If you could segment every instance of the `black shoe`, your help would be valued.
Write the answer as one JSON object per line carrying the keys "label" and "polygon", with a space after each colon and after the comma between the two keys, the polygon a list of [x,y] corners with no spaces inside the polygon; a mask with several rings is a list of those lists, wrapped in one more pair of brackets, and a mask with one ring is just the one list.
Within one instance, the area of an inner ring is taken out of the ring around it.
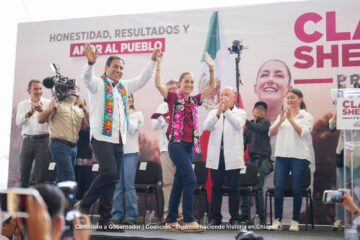
{"label": "black shoe", "polygon": [[89,215],[90,213],[90,209],[86,209],[81,203],[81,201],[79,201],[75,203],[74,206],[75,209],[84,214]]}
{"label": "black shoe", "polygon": [[249,222],[250,220],[250,216],[248,215],[241,215],[239,219],[240,222]]}
{"label": "black shoe", "polygon": [[210,221],[210,225],[213,226],[220,226],[221,225],[221,221],[219,221],[214,219]]}
{"label": "black shoe", "polygon": [[122,224],[127,225],[135,225],[136,224],[135,220],[131,219],[124,219],[126,220],[122,221]]}
{"label": "black shoe", "polygon": [[120,221],[116,219],[111,218],[104,221],[99,221],[99,226],[98,231],[115,232],[123,232],[125,231],[123,227],[123,226]]}
{"label": "black shoe", "polygon": [[166,224],[166,219],[162,219],[159,223],[158,221],[158,225],[163,226]]}
{"label": "black shoe", "polygon": [[230,225],[240,225],[241,223],[242,222],[236,219],[231,219],[229,222]]}
{"label": "black shoe", "polygon": [[266,225],[265,218],[266,217],[260,217],[260,225]]}

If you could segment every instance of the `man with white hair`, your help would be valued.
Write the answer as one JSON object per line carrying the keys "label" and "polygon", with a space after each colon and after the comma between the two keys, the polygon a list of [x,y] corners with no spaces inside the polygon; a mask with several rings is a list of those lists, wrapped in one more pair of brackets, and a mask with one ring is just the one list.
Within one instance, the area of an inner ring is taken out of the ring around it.
{"label": "man with white hair", "polygon": [[205,130],[211,131],[208,147],[206,167],[211,169],[212,183],[211,216],[211,225],[220,225],[222,220],[221,210],[222,198],[222,192],[224,181],[224,177],[226,176],[229,189],[229,212],[231,216],[230,223],[234,225],[239,224],[239,205],[240,199],[239,194],[236,189],[237,181],[241,168],[245,167],[244,159],[243,130],[246,120],[246,112],[242,109],[237,108],[234,104],[235,100],[235,94],[232,88],[226,87],[221,90],[220,97],[220,102],[218,108],[210,111],[204,124]]}

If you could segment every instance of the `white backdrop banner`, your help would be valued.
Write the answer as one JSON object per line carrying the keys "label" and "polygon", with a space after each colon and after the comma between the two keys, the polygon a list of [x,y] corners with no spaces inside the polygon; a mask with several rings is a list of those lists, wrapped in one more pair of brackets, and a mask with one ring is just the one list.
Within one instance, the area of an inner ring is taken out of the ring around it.
{"label": "white backdrop banner", "polygon": [[[43,79],[54,74],[48,65],[54,63],[58,64],[63,75],[78,80],[82,96],[87,97],[86,87],[79,78],[83,65],[87,63],[82,49],[85,43],[92,43],[100,52],[95,68],[95,73],[99,75],[103,74],[106,58],[111,55],[120,55],[125,61],[124,80],[139,74],[150,59],[150,53],[155,48],[161,48],[164,53],[161,75],[163,84],[172,79],[177,80],[182,72],[193,72],[196,83],[195,94],[207,84],[207,77],[202,61],[203,52],[207,50],[216,61],[216,75],[219,87],[204,103],[201,110],[202,119],[206,116],[206,112],[217,104],[220,88],[227,85],[236,88],[235,56],[228,51],[234,40],[240,40],[243,48],[239,65],[241,83],[240,87],[241,103],[250,120],[253,104],[260,100],[265,101],[269,107],[268,118],[272,121],[277,117],[282,105],[286,105],[284,98],[289,87],[298,88],[303,92],[308,111],[313,114],[315,121],[313,133],[314,151],[311,168],[314,173],[313,188],[315,198],[319,197],[324,189],[333,188],[335,183],[335,160],[336,134],[331,134],[326,128],[328,120],[334,110],[330,90],[340,85],[350,87],[359,80],[360,54],[360,19],[359,14],[360,4],[359,0],[324,0],[222,8],[214,9],[103,17],[27,23],[19,24],[18,32],[13,107],[15,116],[17,104],[28,97],[26,90],[28,82],[32,79]],[[144,113],[145,123],[140,136],[141,149],[140,158],[159,161],[158,145],[159,133],[152,130],[149,118],[163,100],[161,95],[156,91],[153,78],[144,87],[134,94],[136,108]],[[11,137],[9,175],[9,186],[15,185],[19,178],[19,152],[21,140],[20,130],[13,121]],[[51,91],[44,88],[44,96],[51,98]],[[328,212],[324,211],[318,218],[323,220]],[[202,146],[206,145],[206,137],[202,137]],[[268,177],[268,185],[272,185],[273,179]]]}

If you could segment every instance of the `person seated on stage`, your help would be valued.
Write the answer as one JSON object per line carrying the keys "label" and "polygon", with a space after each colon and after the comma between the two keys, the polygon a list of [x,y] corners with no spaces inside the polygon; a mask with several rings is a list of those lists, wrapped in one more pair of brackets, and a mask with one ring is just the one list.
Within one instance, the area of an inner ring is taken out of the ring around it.
{"label": "person seated on stage", "polygon": [[79,97],[75,86],[75,88],[67,89],[66,98],[59,101],[54,98],[45,108],[45,110],[40,113],[38,117],[38,123],[44,123],[48,121],[50,133],[50,150],[52,158],[56,163],[57,169],[56,180],[57,182],[68,181],[75,181],[75,173],[74,168],[77,151],[77,143],[79,136],[79,132],[82,124],[84,125],[88,125],[88,114],[85,110],[85,108],[81,109],[75,104],[78,97]]}
{"label": "person seated on stage", "polygon": [[224,179],[226,176],[229,189],[229,212],[231,216],[230,220],[230,224],[236,225],[240,224],[239,207],[240,200],[239,193],[236,188],[237,186],[237,179],[239,175],[240,169],[245,167],[244,158],[243,130],[246,120],[246,112],[242,109],[237,108],[234,104],[235,93],[232,88],[226,87],[221,90],[220,97],[220,102],[218,108],[210,111],[204,123],[204,129],[211,131],[208,147],[206,167],[211,169],[212,185],[211,214],[211,225],[221,225],[222,217],[221,213]]}
{"label": "person seated on stage", "polygon": [[[252,113],[253,117],[253,121],[246,120],[246,130],[244,134],[244,146],[249,146],[249,150],[250,160],[249,164],[251,164],[257,167],[259,175],[258,176],[256,200],[256,212],[260,219],[260,224],[265,224],[264,196],[264,191],[263,191],[266,175],[271,172],[271,160],[270,162],[271,152],[270,137],[268,136],[268,132],[271,125],[269,121],[266,117],[267,109],[267,103],[260,101],[255,103]],[[247,196],[243,196],[242,199],[242,203],[241,208],[242,212],[241,221],[249,221],[250,211],[249,200]]]}

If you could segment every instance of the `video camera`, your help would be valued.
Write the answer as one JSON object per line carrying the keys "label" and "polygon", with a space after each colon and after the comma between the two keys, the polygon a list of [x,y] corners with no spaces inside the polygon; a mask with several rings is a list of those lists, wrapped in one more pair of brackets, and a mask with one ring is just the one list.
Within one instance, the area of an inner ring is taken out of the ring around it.
{"label": "video camera", "polygon": [[50,64],[51,69],[57,74],[54,76],[48,77],[43,80],[43,86],[49,89],[52,89],[52,94],[58,101],[62,101],[69,97],[68,90],[71,89],[75,89],[76,85],[76,80],[74,79],[70,79],[67,77],[62,76],[59,71],[59,67],[56,64],[52,63],[53,64]]}
{"label": "video camera", "polygon": [[232,46],[227,49],[230,51],[230,54],[239,54],[244,48],[243,44],[242,46],[242,41],[238,40],[234,40],[232,43]]}

